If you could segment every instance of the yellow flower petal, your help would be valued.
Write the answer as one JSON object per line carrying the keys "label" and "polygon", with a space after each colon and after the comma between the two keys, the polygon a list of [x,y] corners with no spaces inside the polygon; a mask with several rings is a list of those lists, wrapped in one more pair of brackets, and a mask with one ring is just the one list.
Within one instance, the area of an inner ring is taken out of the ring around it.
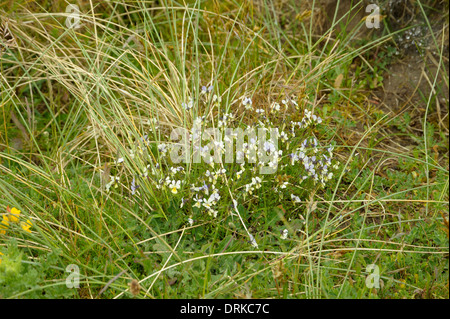
{"label": "yellow flower petal", "polygon": [[25,222],[22,222],[21,225],[22,229],[28,232],[29,233],[31,233],[30,227],[31,229],[32,224],[30,220],[27,220],[26,224]]}
{"label": "yellow flower petal", "polygon": [[[5,215],[3,215],[3,219],[1,223],[5,225],[5,226],[9,226],[9,220],[7,216]],[[0,228],[5,228],[4,227],[4,226],[2,227],[2,225],[0,225]]]}
{"label": "yellow flower petal", "polygon": [[8,227],[9,225],[9,224],[6,217],[4,216],[3,220],[0,225],[0,234],[2,235],[6,234],[7,225]]}
{"label": "yellow flower petal", "polygon": [[13,222],[18,222],[19,219],[18,218],[20,215],[21,211],[14,207],[13,207],[10,212],[11,214],[9,218],[10,221]]}

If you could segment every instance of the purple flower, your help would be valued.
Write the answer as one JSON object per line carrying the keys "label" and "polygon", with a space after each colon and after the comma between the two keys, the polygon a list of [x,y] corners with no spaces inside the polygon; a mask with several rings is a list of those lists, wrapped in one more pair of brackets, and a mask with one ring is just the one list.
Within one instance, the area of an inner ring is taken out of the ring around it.
{"label": "purple flower", "polygon": [[139,189],[139,185],[136,185],[135,181],[135,177],[133,177],[133,179],[131,183],[132,196],[133,194],[134,196],[138,187]]}

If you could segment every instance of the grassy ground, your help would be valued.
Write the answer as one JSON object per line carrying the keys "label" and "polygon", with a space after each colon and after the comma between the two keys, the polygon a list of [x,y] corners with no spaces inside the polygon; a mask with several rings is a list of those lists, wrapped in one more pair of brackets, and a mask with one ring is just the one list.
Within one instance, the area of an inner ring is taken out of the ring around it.
{"label": "grassy ground", "polygon": [[[449,298],[448,290],[448,97],[448,14],[442,16],[446,5],[436,1],[408,3],[407,13],[416,19],[404,25],[393,24],[382,1],[381,29],[367,29],[364,18],[366,2],[355,2],[350,11],[319,1],[215,1],[182,3],[174,1],[79,1],[81,28],[67,28],[66,21],[77,22],[66,10],[67,1],[0,1],[0,21],[13,33],[13,39],[3,36],[0,58],[0,296],[4,298]],[[203,128],[226,126],[245,129],[251,127],[277,128],[288,137],[279,139],[279,159],[276,174],[260,174],[258,163],[184,163],[172,164],[163,146],[171,147],[170,133],[176,128],[191,129],[202,118]],[[403,58],[399,36],[418,24],[429,35],[427,45],[415,45],[423,60],[430,56],[435,63],[419,72],[428,85],[408,93],[394,105],[379,99],[391,64]],[[313,171],[291,157],[300,149],[310,158],[317,156]],[[79,287],[70,288],[75,275],[69,269],[79,270]],[[319,161],[330,161],[326,169]]]}

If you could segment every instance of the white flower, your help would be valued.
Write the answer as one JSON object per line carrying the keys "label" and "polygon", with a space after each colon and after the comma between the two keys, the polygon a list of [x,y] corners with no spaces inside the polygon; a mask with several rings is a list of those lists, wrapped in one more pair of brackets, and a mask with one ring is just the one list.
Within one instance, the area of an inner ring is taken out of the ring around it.
{"label": "white flower", "polygon": [[269,167],[273,169],[277,168],[278,164],[278,162],[276,161],[270,161],[268,164]]}
{"label": "white flower", "polygon": [[163,143],[162,143],[158,145],[158,149],[160,153],[161,152],[163,154],[165,154],[167,151],[167,145]]}
{"label": "white flower", "polygon": [[178,192],[178,188],[179,190],[181,186],[181,182],[180,180],[176,181],[174,179],[169,185],[169,187],[171,191],[173,194],[177,194]]}
{"label": "white flower", "polygon": [[124,162],[124,158],[123,157],[119,157],[116,162],[116,164],[118,164]]}
{"label": "white flower", "polygon": [[251,185],[255,185],[256,189],[259,189],[261,186],[261,179],[258,177],[252,177],[252,181]]}
{"label": "white flower", "polygon": [[199,208],[200,208],[201,204],[202,204],[203,200],[202,198],[198,199],[197,194],[195,198],[192,199],[196,202],[193,206]]}
{"label": "white flower", "polygon": [[288,230],[286,229],[285,228],[282,232],[281,236],[279,237],[284,240],[287,239],[288,234]]}
{"label": "white flower", "polygon": [[197,129],[201,128],[201,126],[203,122],[203,121],[205,118],[205,116],[200,116],[202,117],[198,117],[195,119],[193,124],[194,128],[198,128]]}
{"label": "white flower", "polygon": [[218,211],[212,209],[208,209],[208,213],[209,215],[214,217],[215,218],[217,217]]}
{"label": "white flower", "polygon": [[113,186],[114,184],[114,188],[117,188],[118,186],[117,182],[120,180],[119,176],[113,177],[115,176],[110,176],[110,181],[109,183],[105,185],[107,191],[109,192],[112,185]]}
{"label": "white flower", "polygon": [[150,165],[148,165],[145,167],[144,168],[142,176],[145,178],[148,176],[148,170],[150,167]]}
{"label": "white flower", "polygon": [[274,152],[275,150],[275,146],[272,142],[266,141],[268,142],[265,142],[263,147],[264,151],[269,152]]}
{"label": "white flower", "polygon": [[287,182],[283,182],[283,183],[280,187],[281,189],[285,189],[287,186],[288,185],[290,184]]}
{"label": "white flower", "polygon": [[193,105],[193,101],[191,98],[187,104],[183,102],[181,105],[183,109],[187,110],[192,109]]}
{"label": "white flower", "polygon": [[271,106],[272,113],[274,111],[278,111],[276,112],[280,111],[280,104],[276,102],[273,102]]}
{"label": "white flower", "polygon": [[314,144],[315,148],[316,147],[318,146],[318,142],[316,138],[313,138],[312,140]]}
{"label": "white flower", "polygon": [[250,109],[252,104],[252,100],[250,98],[244,97],[243,100],[243,102],[242,102],[246,109]]}
{"label": "white flower", "polygon": [[213,204],[209,201],[203,201],[203,204],[202,205],[209,210],[210,208],[211,210],[211,205]]}
{"label": "white flower", "polygon": [[137,187],[138,189],[139,185],[136,185],[136,181],[134,176],[133,179],[131,183],[132,196],[133,195],[137,194],[136,193]]}
{"label": "white flower", "polygon": [[188,218],[188,222],[190,226],[193,226],[194,220],[192,218]]}
{"label": "white flower", "polygon": [[180,210],[184,205],[185,201],[184,202],[184,197],[182,197],[180,206]]}
{"label": "white flower", "polygon": [[306,109],[305,108],[304,114],[305,112],[305,116],[307,119],[311,119],[310,118],[312,114],[312,112]]}
{"label": "white flower", "polygon": [[251,234],[249,234],[250,240],[250,242],[253,247],[258,248],[258,244],[257,244],[255,239],[254,238]]}
{"label": "white flower", "polygon": [[293,194],[291,194],[291,199],[296,203],[297,203],[301,202],[300,198],[297,196]]}
{"label": "white flower", "polygon": [[220,196],[217,191],[214,191],[211,195],[208,200],[208,202],[214,203],[218,201],[220,198]]}
{"label": "white flower", "polygon": [[294,165],[296,161],[300,160],[299,159],[299,156],[295,153],[290,154],[291,156],[291,165]]}
{"label": "white flower", "polygon": [[183,170],[183,167],[179,166],[177,167],[170,167],[171,174],[174,175],[178,172]]}
{"label": "white flower", "polygon": [[[220,196],[217,191],[214,191],[208,199],[203,201],[203,206],[208,209],[208,210],[213,211],[212,209],[212,205],[216,204],[219,200],[220,198]],[[215,212],[214,216],[217,216],[217,212]]]}
{"label": "white flower", "polygon": [[265,112],[264,109],[258,109],[257,108],[256,113],[260,114],[263,114]]}
{"label": "white flower", "polygon": [[254,187],[253,189],[252,184],[247,184],[245,185],[246,191],[246,193],[249,193],[251,195],[253,193]]}

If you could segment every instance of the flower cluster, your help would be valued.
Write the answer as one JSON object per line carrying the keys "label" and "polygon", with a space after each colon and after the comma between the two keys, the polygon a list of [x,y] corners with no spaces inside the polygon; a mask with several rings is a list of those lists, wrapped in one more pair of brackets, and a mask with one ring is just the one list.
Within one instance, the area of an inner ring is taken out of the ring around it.
{"label": "flower cluster", "polygon": [[301,177],[303,180],[309,177],[313,179],[315,183],[319,182],[324,188],[326,183],[334,176],[331,168],[335,169],[339,168],[337,162],[332,163],[333,153],[333,146],[328,147],[325,153],[319,153],[320,151],[318,142],[316,138],[311,138],[309,139],[304,139],[300,147],[295,150],[294,152],[290,153],[291,165],[295,165],[296,162],[301,162],[306,173],[307,174]]}
{"label": "flower cluster", "polygon": [[[10,221],[12,223],[18,223],[20,217],[21,211],[14,207],[10,209],[8,205],[7,210],[7,214],[4,214],[3,217],[2,221],[0,224],[0,234],[2,235],[6,234],[6,231],[10,225]],[[29,233],[31,233],[32,222],[31,222],[28,218],[26,222],[20,222],[20,225],[23,230]]]}
{"label": "flower cluster", "polygon": [[295,136],[296,127],[303,129],[307,128],[309,125],[314,124],[318,124],[322,123],[322,119],[314,114],[310,111],[306,109],[305,110],[305,114],[301,121],[299,122],[291,122],[291,130],[292,136]]}
{"label": "flower cluster", "polygon": [[181,104],[182,108],[186,110],[189,110],[193,108],[193,100],[191,99],[187,102],[189,103],[184,103],[184,102]]}
{"label": "flower cluster", "polygon": [[[190,161],[175,165],[172,156],[176,146],[182,143],[163,141],[157,144],[157,158],[144,153],[150,152],[145,146],[147,139],[146,134],[137,145],[143,143],[142,147],[134,147],[132,155],[135,161],[139,160],[143,171],[133,173],[130,186],[130,193],[135,196],[146,187],[150,186],[159,198],[175,197],[181,209],[187,213],[187,223],[191,226],[204,215],[215,218],[220,214],[230,211],[230,192],[234,196],[235,210],[239,199],[243,202],[258,201],[261,189],[279,194],[279,200],[288,196],[293,204],[302,202],[308,194],[300,190],[306,190],[310,187],[325,187],[332,177],[339,164],[333,159],[333,146],[323,146],[308,127],[322,124],[322,119],[306,108],[301,122],[292,121],[279,113],[291,107],[298,113],[299,107],[295,97],[287,97],[279,102],[275,101],[267,108],[260,106],[254,108],[252,100],[245,96],[240,99],[245,107],[245,112],[251,113],[251,119],[248,124],[242,124],[242,116],[239,124],[235,122],[238,115],[230,111],[214,114],[213,119],[216,123],[211,123],[214,130],[208,130],[205,116],[195,118],[192,122],[192,128],[186,133],[186,140],[189,144],[189,154],[185,157]],[[211,96],[213,86],[203,86],[200,92],[199,107],[208,103],[221,104],[221,99],[217,95]],[[229,152],[228,146],[233,144],[236,140],[236,150],[233,148],[233,161],[228,163],[225,159]],[[118,177],[111,177],[111,181],[105,186],[108,190],[116,188],[119,181]],[[197,103],[191,99],[187,104],[183,104],[183,108],[189,109]],[[241,148],[238,148],[238,133],[242,133]],[[288,233],[286,229],[281,235],[281,239],[287,239]],[[239,128],[228,129],[238,124]],[[116,163],[123,166],[124,160]],[[159,197],[158,192],[167,195]]]}
{"label": "flower cluster", "polygon": [[227,127],[230,122],[234,119],[234,114],[230,113],[226,113],[219,119],[218,123],[218,127]]}
{"label": "flower cluster", "polygon": [[250,183],[249,184],[245,184],[245,192],[250,195],[254,193],[253,192],[261,187],[261,184],[262,180],[258,177],[252,177],[252,179]]}

